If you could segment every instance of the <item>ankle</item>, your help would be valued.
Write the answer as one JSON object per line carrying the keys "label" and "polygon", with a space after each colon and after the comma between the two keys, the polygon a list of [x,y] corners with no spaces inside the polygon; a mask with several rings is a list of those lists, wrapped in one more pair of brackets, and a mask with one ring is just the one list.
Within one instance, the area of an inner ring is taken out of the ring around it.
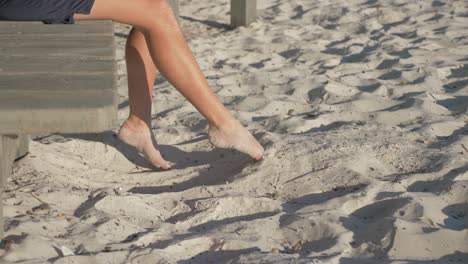
{"label": "ankle", "polygon": [[224,120],[222,120],[222,122],[213,123],[209,122],[209,126],[211,130],[212,129],[219,131],[230,131],[237,127],[240,123],[239,121],[232,117],[233,118],[228,118]]}
{"label": "ankle", "polygon": [[149,122],[145,121],[138,117],[134,115],[130,115],[127,119],[123,124],[123,126],[131,127],[135,128],[139,128],[144,126],[149,127],[150,127]]}

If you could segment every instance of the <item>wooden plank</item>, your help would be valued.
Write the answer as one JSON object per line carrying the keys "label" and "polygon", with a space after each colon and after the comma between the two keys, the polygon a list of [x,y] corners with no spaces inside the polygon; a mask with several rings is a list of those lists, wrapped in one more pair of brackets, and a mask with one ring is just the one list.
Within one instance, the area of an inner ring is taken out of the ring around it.
{"label": "wooden plank", "polygon": [[19,36],[4,36],[0,35],[0,54],[4,56],[19,56],[17,55],[32,57],[61,56],[65,57],[78,56],[89,56],[113,58],[114,48],[109,43],[109,36],[94,36],[91,41],[85,37],[76,36],[58,37],[60,36],[44,37],[35,35]]}
{"label": "wooden plank", "polygon": [[3,75],[0,79],[0,93],[3,91],[16,91],[22,94],[32,91],[36,91],[40,90],[49,92],[73,90],[74,91],[99,90],[114,90],[114,73],[105,73],[107,74],[89,75],[77,75],[39,74],[9,75]]}
{"label": "wooden plank", "polygon": [[[0,197],[2,200],[6,180],[9,176],[11,172],[12,168],[13,161],[16,154],[16,150],[18,146],[18,138],[16,135],[8,136],[4,135],[0,135]],[[3,213],[3,202],[0,202],[0,239],[3,239],[4,233],[3,228],[4,224]]]}
{"label": "wooden plank", "polygon": [[92,57],[106,59],[112,59],[113,49],[110,47],[103,46],[101,47],[92,47],[88,49],[64,47],[58,47],[54,48],[46,47],[21,47],[21,53],[22,54],[18,53],[18,48],[12,47],[0,47],[0,61],[7,57],[15,57],[13,58],[22,57],[37,57],[41,58],[46,57],[59,57],[68,58],[72,57],[81,58],[85,58]]}
{"label": "wooden plank", "polygon": [[243,26],[247,26],[256,20],[256,13],[257,5],[256,0],[231,0],[231,26],[236,27]]}
{"label": "wooden plank", "polygon": [[58,35],[53,35],[45,37],[41,35],[15,35],[7,36],[0,34],[1,47],[8,47],[15,46],[19,48],[24,47],[30,47],[34,46],[41,47],[48,47],[52,48],[59,47],[69,47],[74,48],[79,47],[83,48],[94,47],[100,47],[103,45],[109,45],[109,36],[101,35],[97,35],[89,38],[85,35],[66,35],[62,36]]}
{"label": "wooden plank", "polygon": [[[4,90],[1,92],[0,103],[0,123],[4,126],[2,122],[5,111],[22,111],[23,108],[27,108],[27,111],[34,112],[43,109],[53,109],[71,111],[74,109],[85,108],[95,108],[114,104],[114,100],[113,96],[114,92],[112,89],[100,89],[97,86],[95,89],[57,90],[49,90],[46,86],[41,89],[27,91],[23,90]],[[63,113],[61,111],[58,115]]]}
{"label": "wooden plank", "polygon": [[43,107],[49,103],[56,103],[60,98],[55,97],[47,101],[46,95],[37,95],[29,97],[34,100],[17,99],[20,104],[22,100],[26,103],[32,102],[37,98],[37,104],[27,108],[18,108],[10,107],[0,111],[0,121],[2,125],[0,128],[1,133],[8,134],[15,133],[37,135],[37,134],[60,133],[90,133],[106,131],[115,128],[117,122],[116,105],[110,103],[100,107],[96,101],[110,100],[110,95],[100,94],[96,93],[95,102],[85,104],[91,98],[89,93],[73,101],[77,102],[71,107],[64,105],[71,101],[69,96],[67,101],[62,101],[61,105],[48,105],[48,107]]}
{"label": "wooden plank", "polygon": [[77,21],[76,24],[51,24],[45,25],[41,22],[32,22],[0,21],[0,35],[8,36],[11,35],[37,35],[42,36],[57,35],[61,36],[76,35],[80,35],[94,37],[93,35],[104,35],[113,36],[113,25],[112,21]]}
{"label": "wooden plank", "polygon": [[58,57],[22,57],[4,56],[0,58],[0,76],[5,75],[30,74],[36,74],[40,73],[45,74],[67,74],[71,75],[102,74],[115,73],[116,68],[114,59],[88,58],[72,57],[68,58]]}

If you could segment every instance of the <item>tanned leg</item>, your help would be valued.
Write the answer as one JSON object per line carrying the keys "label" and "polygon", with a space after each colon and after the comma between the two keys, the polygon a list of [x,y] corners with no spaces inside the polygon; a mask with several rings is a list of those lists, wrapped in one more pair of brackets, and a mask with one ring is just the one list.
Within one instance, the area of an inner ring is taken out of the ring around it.
{"label": "tanned leg", "polygon": [[134,27],[130,31],[126,44],[125,51],[125,55],[127,68],[130,114],[128,118],[122,125],[118,134],[118,138],[124,142],[137,148],[154,165],[166,169],[170,168],[169,164],[165,161],[158,149],[157,142],[151,129],[151,114],[153,86],[156,75],[156,68],[150,56],[144,34],[138,29]]}
{"label": "tanned leg", "polygon": [[[226,148],[232,148],[248,154],[257,159],[261,159],[264,151],[260,144],[255,139],[228,111],[210,88],[195,59],[189,49],[168,3],[163,0],[136,0],[132,1],[120,0],[96,0],[90,15],[75,15],[75,19],[111,19],[118,22],[132,25],[143,33],[151,59],[158,69],[174,87],[186,97],[209,122],[209,139],[215,146]],[[139,93],[135,99],[135,105],[151,99],[149,94]],[[161,157],[155,165],[162,167],[165,161]],[[157,152],[157,145],[154,141],[153,145]],[[135,145],[135,141],[129,144]],[[140,148],[143,152],[146,148]],[[130,132],[128,137],[132,136]]]}

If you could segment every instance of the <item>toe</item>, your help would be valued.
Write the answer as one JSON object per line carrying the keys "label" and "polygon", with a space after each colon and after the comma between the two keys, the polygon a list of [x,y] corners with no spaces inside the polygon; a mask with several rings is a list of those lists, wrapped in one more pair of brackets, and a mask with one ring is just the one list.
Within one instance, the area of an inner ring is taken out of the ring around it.
{"label": "toe", "polygon": [[170,169],[171,167],[165,159],[164,159],[159,151],[155,149],[151,149],[145,152],[148,160],[155,166],[166,170]]}
{"label": "toe", "polygon": [[257,161],[264,159],[263,158],[263,152],[258,152],[254,157]]}
{"label": "toe", "polygon": [[171,167],[168,163],[161,155],[159,151],[157,151],[155,156],[153,156],[150,160],[152,164],[163,169],[167,170],[171,168]]}
{"label": "toe", "polygon": [[254,158],[258,161],[260,160],[263,159],[263,154],[259,154]]}

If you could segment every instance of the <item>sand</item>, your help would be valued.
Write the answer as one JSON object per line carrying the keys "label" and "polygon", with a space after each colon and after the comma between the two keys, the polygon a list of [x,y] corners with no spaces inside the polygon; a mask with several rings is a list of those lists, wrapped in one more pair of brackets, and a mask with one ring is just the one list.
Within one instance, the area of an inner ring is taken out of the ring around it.
{"label": "sand", "polygon": [[[160,75],[155,83],[153,105],[153,128],[164,156],[176,164],[173,170],[162,172],[149,170],[143,158],[116,139],[113,131],[95,135],[46,135],[34,138],[30,154],[15,164],[3,198],[7,241],[0,250],[2,263],[292,263],[468,263],[468,2],[461,0],[418,1],[414,0],[320,0],[312,1],[258,0],[259,20],[247,28],[229,29],[229,1],[185,0],[181,2],[181,23],[190,46],[214,90],[240,121],[252,131],[268,152],[260,163],[238,152],[212,148],[206,137],[207,121]],[[115,23],[119,72],[119,120],[123,122],[129,112],[123,47],[129,27]]]}

